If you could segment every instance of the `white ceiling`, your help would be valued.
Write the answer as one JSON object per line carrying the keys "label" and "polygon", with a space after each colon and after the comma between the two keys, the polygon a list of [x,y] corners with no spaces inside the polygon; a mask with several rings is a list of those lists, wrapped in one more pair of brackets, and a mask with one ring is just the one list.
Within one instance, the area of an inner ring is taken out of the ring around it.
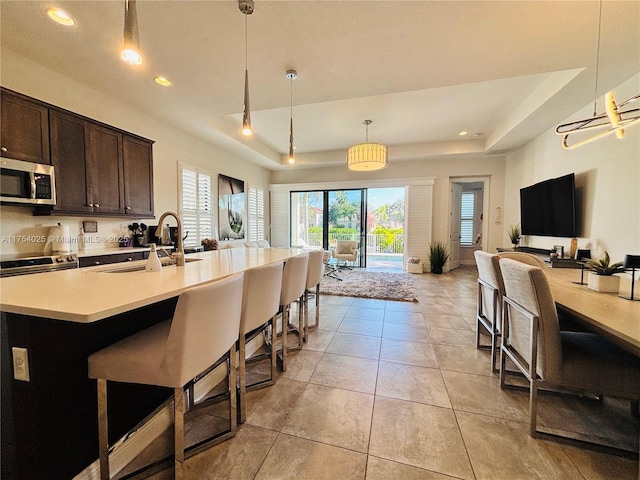
{"label": "white ceiling", "polygon": [[[137,7],[143,66],[127,66],[117,57],[123,29],[124,1],[0,1],[2,46],[104,93],[271,169],[285,168],[289,129],[290,83],[284,73],[293,67],[299,74],[293,83],[294,121],[297,167],[313,167],[344,163],[344,149],[365,139],[363,119],[372,119],[369,140],[389,144],[390,161],[420,158],[500,153],[521,145],[594,100],[599,2],[595,1],[290,1],[255,1],[255,13],[248,18],[248,48],[253,138],[240,135],[244,69],[244,18],[235,1],[137,1]],[[599,96],[640,71],[640,2],[603,1],[598,88]],[[69,29],[49,21],[45,10],[52,5],[64,8],[78,23]],[[160,73],[174,81],[170,88],[158,87],[151,79]],[[465,138],[457,136],[462,129],[471,133]]]}

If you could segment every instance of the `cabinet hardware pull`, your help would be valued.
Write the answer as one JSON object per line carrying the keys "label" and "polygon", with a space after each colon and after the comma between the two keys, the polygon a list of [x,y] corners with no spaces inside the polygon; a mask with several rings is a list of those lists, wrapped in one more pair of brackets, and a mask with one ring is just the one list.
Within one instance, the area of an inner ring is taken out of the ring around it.
{"label": "cabinet hardware pull", "polygon": [[128,261],[133,261],[133,258],[132,257],[128,257],[127,260]]}
{"label": "cabinet hardware pull", "polygon": [[89,203],[88,206],[90,207],[94,207],[94,204],[93,203]]}
{"label": "cabinet hardware pull", "polygon": [[126,208],[126,210],[131,210],[131,208],[132,207],[128,206],[124,208]]}
{"label": "cabinet hardware pull", "polygon": [[100,261],[95,261],[94,264],[96,265],[100,265]]}
{"label": "cabinet hardware pull", "polygon": [[6,152],[9,150],[5,147],[3,145],[0,150],[4,152]]}
{"label": "cabinet hardware pull", "polygon": [[101,205],[97,203],[93,205],[96,207],[99,208],[100,206]]}

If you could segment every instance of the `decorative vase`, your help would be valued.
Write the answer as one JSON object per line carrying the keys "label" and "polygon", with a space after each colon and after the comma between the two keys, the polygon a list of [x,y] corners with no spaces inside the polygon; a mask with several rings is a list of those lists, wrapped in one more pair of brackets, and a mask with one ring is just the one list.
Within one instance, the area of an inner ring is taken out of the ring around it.
{"label": "decorative vase", "polygon": [[592,272],[588,276],[588,288],[604,293],[616,293],[619,291],[620,277],[613,275],[598,275]]}

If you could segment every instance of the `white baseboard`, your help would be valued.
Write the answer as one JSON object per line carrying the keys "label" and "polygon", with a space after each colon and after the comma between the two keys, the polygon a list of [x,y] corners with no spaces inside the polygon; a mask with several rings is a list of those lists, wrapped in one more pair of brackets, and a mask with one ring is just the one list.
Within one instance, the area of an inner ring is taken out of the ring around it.
{"label": "white baseboard", "polygon": [[[120,471],[141,453],[144,449],[173,424],[173,400],[165,404],[136,430],[119,440],[114,446],[109,458],[111,475]],[[196,401],[200,401],[215,387],[226,378],[226,364],[222,364],[197,382],[194,388],[194,396]],[[96,460],[72,479],[74,480],[100,480],[99,459]],[[246,357],[253,355],[264,343],[260,334],[247,343],[246,352]]]}

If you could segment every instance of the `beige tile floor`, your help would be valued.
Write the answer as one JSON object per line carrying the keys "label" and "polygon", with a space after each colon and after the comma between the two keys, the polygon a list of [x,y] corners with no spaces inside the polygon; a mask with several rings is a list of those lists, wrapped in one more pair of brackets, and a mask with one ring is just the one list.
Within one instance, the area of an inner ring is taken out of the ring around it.
{"label": "beige tile floor", "polygon": [[[528,400],[526,392],[500,390],[497,375],[491,373],[488,352],[474,349],[476,274],[474,268],[464,267],[444,275],[415,275],[419,303],[390,302],[330,296],[321,298],[320,329],[313,332],[303,350],[290,355],[288,371],[280,373],[275,386],[249,393],[248,421],[241,426],[236,437],[188,459],[187,470],[189,479],[307,479],[356,480],[534,479],[639,480],[638,459],[629,459],[530,437],[528,433]],[[590,431],[638,446],[638,421],[631,417],[628,406],[606,401],[602,404],[544,395],[539,418],[546,424],[568,423],[583,434]],[[153,478],[171,478],[172,472],[167,469]]]}

